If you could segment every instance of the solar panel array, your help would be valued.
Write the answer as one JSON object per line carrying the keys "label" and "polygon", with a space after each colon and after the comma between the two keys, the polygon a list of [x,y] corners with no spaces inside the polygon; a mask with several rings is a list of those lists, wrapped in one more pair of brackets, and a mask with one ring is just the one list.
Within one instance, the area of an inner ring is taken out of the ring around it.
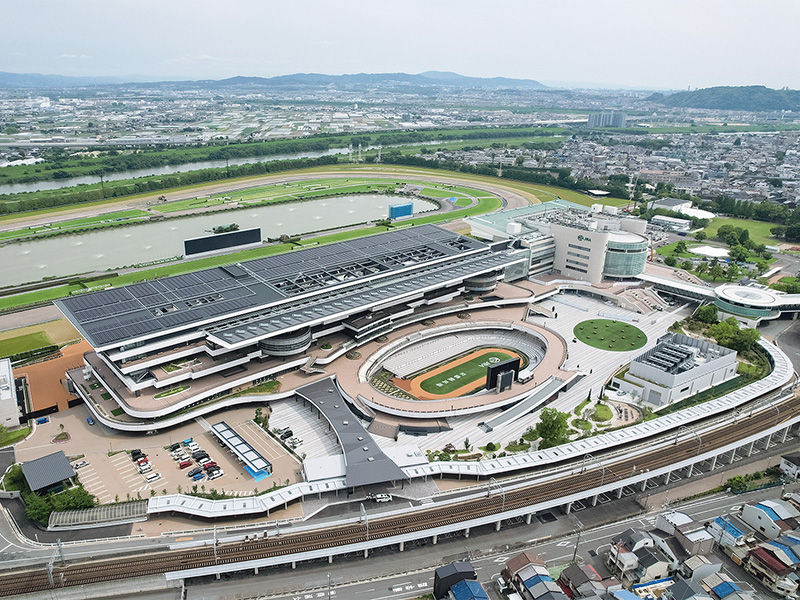
{"label": "solar panel array", "polygon": [[300,294],[324,289],[343,282],[351,283],[377,273],[386,273],[413,265],[424,266],[426,262],[448,256],[456,257],[466,250],[489,249],[485,244],[431,225],[423,226],[257,259],[228,267],[221,267],[79,295],[55,302],[94,347],[103,347],[197,323],[211,321],[239,311],[262,308]]}

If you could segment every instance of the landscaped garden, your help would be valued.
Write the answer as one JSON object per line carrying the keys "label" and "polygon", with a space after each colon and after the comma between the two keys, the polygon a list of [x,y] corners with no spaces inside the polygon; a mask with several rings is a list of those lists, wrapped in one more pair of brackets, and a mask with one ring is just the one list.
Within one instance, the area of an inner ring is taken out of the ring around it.
{"label": "landscaped garden", "polygon": [[603,319],[594,319],[581,322],[574,327],[573,333],[576,338],[586,344],[595,348],[612,351],[622,351],[635,350],[643,347],[647,341],[647,337],[641,329],[626,322]]}

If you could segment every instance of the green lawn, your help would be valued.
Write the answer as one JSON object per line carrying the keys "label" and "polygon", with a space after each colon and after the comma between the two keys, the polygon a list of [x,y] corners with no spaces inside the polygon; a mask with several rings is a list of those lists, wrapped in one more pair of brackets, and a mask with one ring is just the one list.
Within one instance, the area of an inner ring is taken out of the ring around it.
{"label": "green lawn", "polygon": [[622,351],[635,350],[645,346],[648,337],[638,328],[630,324],[620,321],[615,321],[604,319],[594,319],[581,322],[575,326],[573,332],[575,337],[586,344],[599,349],[614,351]]}
{"label": "green lawn", "polygon": [[454,204],[459,207],[464,207],[469,206],[472,202],[472,200],[468,198],[459,198]]}
{"label": "green lawn", "polygon": [[16,430],[10,431],[6,431],[4,434],[0,435],[0,447],[7,447],[25,438],[30,432],[31,428],[27,426]]}
{"label": "green lawn", "polygon": [[487,351],[474,357],[468,361],[431,377],[426,378],[420,382],[420,387],[427,392],[437,394],[447,394],[474,382],[478,388],[477,382],[485,379],[488,365],[512,358],[511,354],[498,351]]}
{"label": "green lawn", "polygon": [[595,408],[593,419],[599,421],[609,421],[613,416],[611,409],[606,404],[598,403]]}
{"label": "green lawn", "polygon": [[50,339],[44,332],[37,332],[29,334],[14,337],[0,341],[0,357],[8,357],[19,353],[44,347],[52,344]]}
{"label": "green lawn", "polygon": [[751,239],[756,243],[768,245],[774,245],[779,241],[772,237],[770,233],[770,228],[775,227],[776,223],[771,223],[759,221],[733,218],[714,218],[709,225],[704,231],[709,238],[715,238],[719,228],[724,225],[730,225],[749,230]]}

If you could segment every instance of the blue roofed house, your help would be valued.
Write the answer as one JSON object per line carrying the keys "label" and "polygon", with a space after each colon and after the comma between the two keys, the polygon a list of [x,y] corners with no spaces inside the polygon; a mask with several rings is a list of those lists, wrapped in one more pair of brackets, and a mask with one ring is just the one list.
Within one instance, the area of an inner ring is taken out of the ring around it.
{"label": "blue roofed house", "polygon": [[462,580],[452,586],[449,591],[447,596],[449,600],[489,600],[488,595],[480,583],[473,580]]}
{"label": "blue roofed house", "polygon": [[800,515],[800,511],[787,501],[779,500],[764,500],[759,502],[752,502],[744,505],[741,514],[741,519],[752,527],[755,531],[772,540],[777,539],[782,533],[796,529],[800,524],[797,520]]}
{"label": "blue roofed house", "polygon": [[754,539],[754,528],[735,515],[728,515],[726,516],[717,516],[707,527],[709,532],[719,545],[725,548],[736,546],[743,546],[747,540]]}
{"label": "blue roofed house", "polygon": [[702,580],[701,584],[704,590],[710,593],[715,600],[756,600],[756,597],[751,589],[742,589],[748,585],[735,582],[727,573],[721,572],[712,575]]}

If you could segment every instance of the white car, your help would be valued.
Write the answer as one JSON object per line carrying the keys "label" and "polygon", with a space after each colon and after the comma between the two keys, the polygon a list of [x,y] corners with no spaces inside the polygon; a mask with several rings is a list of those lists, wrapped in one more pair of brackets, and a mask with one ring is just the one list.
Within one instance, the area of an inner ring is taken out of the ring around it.
{"label": "white car", "polygon": [[90,464],[86,461],[82,460],[72,465],[73,469],[77,470],[89,465]]}

